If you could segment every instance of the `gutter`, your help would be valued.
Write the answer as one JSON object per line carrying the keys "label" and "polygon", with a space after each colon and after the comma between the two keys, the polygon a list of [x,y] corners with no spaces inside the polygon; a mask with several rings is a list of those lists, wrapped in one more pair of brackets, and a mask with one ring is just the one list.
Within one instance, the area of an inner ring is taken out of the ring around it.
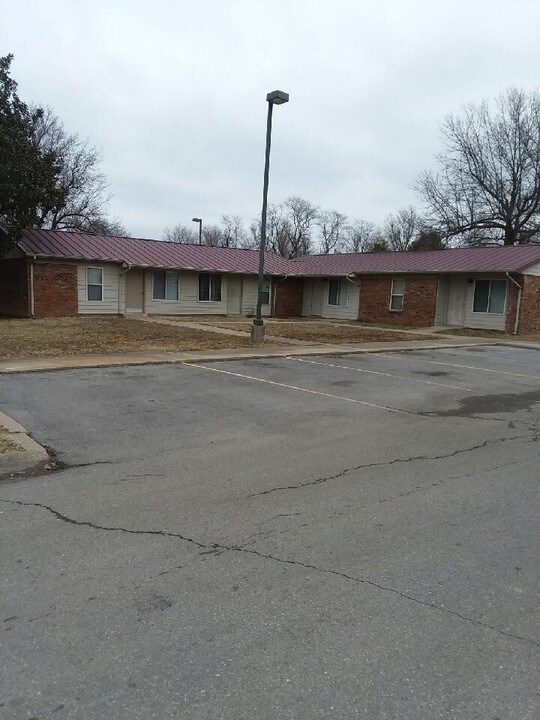
{"label": "gutter", "polygon": [[520,315],[522,295],[522,286],[513,278],[511,276],[509,272],[504,273],[508,279],[518,288],[518,294],[515,315],[514,327],[513,331],[513,335],[516,335],[518,331]]}

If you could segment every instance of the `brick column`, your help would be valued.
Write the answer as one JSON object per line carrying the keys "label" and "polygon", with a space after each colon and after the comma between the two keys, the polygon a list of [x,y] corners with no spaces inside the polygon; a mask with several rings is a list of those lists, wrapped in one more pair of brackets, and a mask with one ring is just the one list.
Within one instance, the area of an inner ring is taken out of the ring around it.
{"label": "brick column", "polygon": [[274,280],[273,286],[275,295],[274,312],[274,316],[278,318],[296,317],[300,317],[302,313],[303,293],[303,278],[286,278],[281,280],[280,279]]}

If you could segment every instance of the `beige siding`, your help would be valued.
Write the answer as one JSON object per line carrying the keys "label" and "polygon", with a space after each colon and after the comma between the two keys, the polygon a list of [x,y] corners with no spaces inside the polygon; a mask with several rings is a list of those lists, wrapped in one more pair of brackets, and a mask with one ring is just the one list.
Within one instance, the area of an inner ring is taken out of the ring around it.
{"label": "beige siding", "polygon": [[448,299],[449,283],[449,279],[445,277],[438,279],[436,306],[436,311],[434,321],[435,326],[446,324],[446,315]]}
{"label": "beige siding", "polygon": [[523,271],[521,272],[525,275],[540,276],[540,263],[529,267]]}
{"label": "beige siding", "polygon": [[[243,276],[242,305],[242,315],[254,315],[256,310],[258,289],[258,278],[255,276]],[[261,310],[263,316],[270,316],[273,297],[272,297],[274,288],[272,282],[270,301],[270,305],[263,305]]]}
{"label": "beige siding", "polygon": [[[121,269],[119,265],[103,263],[79,263],[77,269],[78,314],[117,314],[123,312],[123,276],[120,276]],[[86,267],[94,267],[103,269],[103,297],[102,301],[87,301],[86,274]]]}
{"label": "beige siding", "polygon": [[353,282],[343,279],[342,284],[343,289],[348,292],[347,304],[338,306],[328,305],[328,299],[329,285],[326,279],[322,284],[322,300],[321,317],[332,319],[355,320],[358,318],[360,288],[357,281]]}
{"label": "beige siding", "polygon": [[303,302],[302,315],[319,317],[322,315],[323,303],[323,295],[329,291],[324,280],[317,278],[306,278],[304,281]]}
{"label": "beige siding", "polygon": [[153,299],[153,271],[148,269],[145,273],[145,287],[144,291],[145,303],[145,312],[149,314],[177,314],[194,315],[198,314],[205,315],[227,315],[227,275],[222,275],[221,302],[198,301],[199,283],[199,272],[179,271],[179,301]]}
{"label": "beige siding", "polygon": [[[501,314],[489,313],[478,313],[473,312],[474,291],[474,282],[467,283],[467,291],[465,305],[464,326],[471,328],[501,330],[505,330],[506,322],[506,306],[505,313]],[[471,278],[474,279],[506,279],[502,276],[487,277],[483,277]],[[507,300],[508,298],[508,282],[507,284]]]}
{"label": "beige siding", "polygon": [[302,316],[309,316],[313,313],[311,312],[312,304],[313,281],[306,278],[304,281],[303,292]]}

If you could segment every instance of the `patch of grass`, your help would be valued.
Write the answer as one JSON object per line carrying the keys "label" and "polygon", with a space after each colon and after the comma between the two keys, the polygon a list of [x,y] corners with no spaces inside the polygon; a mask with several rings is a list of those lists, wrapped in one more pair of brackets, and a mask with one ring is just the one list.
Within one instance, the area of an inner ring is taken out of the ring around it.
{"label": "patch of grass", "polygon": [[[394,332],[344,323],[340,323],[316,321],[282,321],[269,320],[265,322],[267,336],[275,336],[317,343],[353,343],[421,340],[426,339],[426,335],[415,335],[410,333]],[[221,321],[214,324],[221,327],[249,331],[252,324],[248,322],[226,323]]]}
{"label": "patch of grass", "polygon": [[0,426],[0,454],[7,454],[5,453],[16,451],[21,449],[17,443],[12,440],[10,433],[4,428]]}
{"label": "patch of grass", "polygon": [[451,328],[435,331],[434,334],[439,334],[472,337],[501,338],[503,339],[513,337],[504,331],[487,329],[477,329],[471,328],[457,327],[455,328]]}
{"label": "patch of grass", "polygon": [[250,346],[250,339],[246,338],[208,333],[200,330],[156,324],[144,321],[112,317],[75,317],[69,318],[25,319],[0,319],[0,358],[8,359],[41,356],[57,356],[102,353],[183,351],[242,348]]}

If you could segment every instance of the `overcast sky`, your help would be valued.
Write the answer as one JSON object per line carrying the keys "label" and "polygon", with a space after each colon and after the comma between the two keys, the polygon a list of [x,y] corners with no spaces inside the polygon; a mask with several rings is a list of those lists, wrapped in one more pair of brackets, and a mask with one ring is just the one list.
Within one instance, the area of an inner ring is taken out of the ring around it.
{"label": "overcast sky", "polygon": [[290,93],[290,103],[275,108],[269,201],[276,203],[297,194],[324,208],[339,210],[351,217],[382,223],[386,214],[417,200],[410,186],[420,171],[431,166],[440,146],[439,125],[444,116],[468,103],[496,96],[512,85],[532,91],[540,86],[540,0],[178,0],[3,0],[0,33],[0,54],[14,53],[12,72],[23,100],[51,106],[69,130],[87,138],[100,149],[113,196],[110,209],[134,236],[161,238],[164,227],[199,216],[207,223],[218,222],[222,214],[240,214],[248,222],[260,213],[266,115],[266,93],[277,88]]}

